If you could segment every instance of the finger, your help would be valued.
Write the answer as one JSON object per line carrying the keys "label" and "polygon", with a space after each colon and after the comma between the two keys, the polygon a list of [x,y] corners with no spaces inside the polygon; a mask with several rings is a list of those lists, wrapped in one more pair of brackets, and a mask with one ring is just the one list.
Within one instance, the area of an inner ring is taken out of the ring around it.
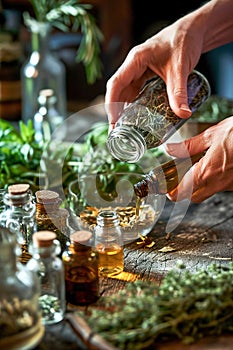
{"label": "finger", "polygon": [[187,87],[187,82],[188,72],[183,70],[179,72],[171,70],[167,76],[166,82],[167,86],[167,90],[169,102],[170,105],[175,114],[181,118],[186,118],[190,117],[192,113],[190,109],[188,104]]}
{"label": "finger", "polygon": [[188,155],[192,155],[200,153],[205,151],[210,147],[211,143],[211,134],[210,130],[207,131],[207,130],[182,142],[176,143],[167,143],[166,145],[166,149],[169,154],[173,156],[182,158],[183,157],[187,157]]}

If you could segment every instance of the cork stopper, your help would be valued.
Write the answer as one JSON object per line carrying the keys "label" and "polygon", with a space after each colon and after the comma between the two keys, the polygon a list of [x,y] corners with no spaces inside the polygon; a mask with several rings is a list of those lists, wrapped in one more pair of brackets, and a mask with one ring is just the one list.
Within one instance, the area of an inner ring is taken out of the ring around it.
{"label": "cork stopper", "polygon": [[35,193],[37,202],[39,203],[48,204],[56,202],[59,200],[59,194],[57,192],[49,190],[40,190]]}
{"label": "cork stopper", "polygon": [[33,243],[38,247],[50,247],[53,243],[53,242],[56,238],[57,237],[56,233],[55,233],[51,231],[38,231],[33,234]]}
{"label": "cork stopper", "polygon": [[77,244],[88,245],[92,237],[92,233],[89,231],[83,230],[79,230],[81,231],[77,231],[70,235],[70,239],[72,243]]}
{"label": "cork stopper", "polygon": [[15,185],[10,185],[8,188],[8,193],[12,195],[20,195],[25,193],[29,190],[30,186],[29,184],[13,184]]}

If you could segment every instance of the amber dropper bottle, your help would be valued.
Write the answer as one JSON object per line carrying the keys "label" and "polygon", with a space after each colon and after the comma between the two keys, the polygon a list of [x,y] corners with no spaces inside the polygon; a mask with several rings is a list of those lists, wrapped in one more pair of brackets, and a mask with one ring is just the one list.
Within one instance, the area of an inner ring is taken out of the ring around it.
{"label": "amber dropper bottle", "polygon": [[134,185],[134,192],[138,198],[145,198],[149,194],[164,194],[168,193],[174,189],[178,184],[181,180],[185,174],[191,167],[191,166],[197,162],[203,157],[204,153],[200,153],[190,157],[184,158],[177,158],[169,161],[157,167],[152,170],[147,174],[146,174],[144,179]]}

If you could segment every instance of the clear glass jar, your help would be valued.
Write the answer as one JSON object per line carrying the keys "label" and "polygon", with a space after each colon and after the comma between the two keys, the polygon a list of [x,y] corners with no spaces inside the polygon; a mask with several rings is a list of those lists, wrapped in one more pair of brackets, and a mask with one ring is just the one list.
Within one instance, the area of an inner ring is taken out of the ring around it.
{"label": "clear glass jar", "polygon": [[67,250],[63,252],[63,256],[62,256],[65,269],[66,297],[66,302],[76,305],[88,305],[97,301],[99,297],[99,286],[98,263],[98,253],[93,249],[92,244],[93,244],[92,233],[88,231],[76,231],[70,236],[71,242],[69,245]]}
{"label": "clear glass jar", "polygon": [[35,132],[35,138],[37,142],[43,141],[50,141],[52,133],[56,131],[56,140],[61,140],[64,138],[66,129],[65,124],[59,129],[59,133],[57,128],[61,125],[64,120],[65,119],[63,115],[60,115],[56,107],[57,102],[57,98],[54,93],[53,89],[44,89],[40,90],[38,100],[38,109],[34,116],[33,121]]}
{"label": "clear glass jar", "polygon": [[41,322],[41,315],[38,302],[40,290],[39,285],[39,281],[36,275],[27,269],[27,267],[18,262],[18,258],[16,253],[17,249],[17,244],[15,235],[6,228],[0,226],[0,277],[1,281],[0,296],[0,349],[15,350],[24,350],[31,349],[37,346],[43,337],[44,332],[44,328]]}
{"label": "clear glass jar", "polygon": [[49,190],[40,190],[35,192],[36,200],[36,221],[37,231],[42,231],[46,230],[55,232],[60,243],[61,247],[61,252],[60,257],[62,253],[66,248],[67,242],[69,242],[69,227],[68,222],[69,212],[65,209],[60,207],[62,201],[57,192]]}
{"label": "clear glass jar", "polygon": [[36,208],[35,202],[29,184],[15,184],[9,186],[4,196],[3,200],[5,207],[0,216],[0,225],[7,228],[16,235],[18,242],[21,246],[22,254],[20,258],[21,262],[26,263],[31,257],[28,251],[28,246],[32,239],[32,235],[36,229],[36,222],[35,218]]}
{"label": "clear glass jar", "polygon": [[[142,90],[136,99],[123,110],[119,119],[116,124],[114,129],[109,133],[107,144],[109,150],[112,156],[119,160],[131,163],[136,162],[141,158],[147,149],[155,148],[163,143],[175,133],[187,120],[179,118],[172,110],[169,105],[165,82],[159,77],[148,82]],[[188,96],[188,102],[190,108],[193,114],[210,95],[210,87],[206,78],[200,73],[194,70],[189,76],[187,84]]]}
{"label": "clear glass jar", "polygon": [[66,117],[66,103],[67,105],[66,96],[66,73],[64,64],[50,51],[49,44],[49,38],[51,29],[50,24],[41,22],[34,21],[30,28],[31,34],[31,53],[29,57],[23,65],[21,69],[22,108],[22,118],[24,122],[32,119],[36,112],[38,107],[38,103],[37,100],[41,89],[52,89],[57,99],[57,110],[60,115]]}
{"label": "clear glass jar", "polygon": [[59,241],[56,238],[56,233],[49,231],[38,231],[33,234],[33,243],[30,250],[32,257],[27,264],[27,268],[38,275],[40,282],[40,292],[39,303],[42,314],[42,323],[46,325],[57,323],[63,320],[66,308],[65,295],[65,290],[64,269],[62,261],[58,256],[61,250]]}
{"label": "clear glass jar", "polygon": [[99,272],[100,276],[112,276],[118,274],[123,271],[124,267],[123,239],[119,218],[116,212],[112,210],[104,210],[100,211],[97,217],[97,224],[94,229],[95,235],[95,247],[99,255]]}

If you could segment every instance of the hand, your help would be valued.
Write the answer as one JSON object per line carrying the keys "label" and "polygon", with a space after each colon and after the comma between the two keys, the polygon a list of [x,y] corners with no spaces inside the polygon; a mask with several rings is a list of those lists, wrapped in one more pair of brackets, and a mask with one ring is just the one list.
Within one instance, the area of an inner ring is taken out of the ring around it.
{"label": "hand", "polygon": [[[206,2],[203,6],[181,18],[169,26],[165,28],[140,45],[133,48],[129,53],[123,63],[113,76],[107,81],[107,86],[105,100],[105,106],[109,120],[110,128],[113,128],[123,107],[125,102],[132,102],[138,94],[140,90],[147,80],[155,75],[159,75],[166,83],[169,103],[175,114],[182,118],[188,118],[191,114],[187,100],[187,78],[189,74],[196,66],[202,54],[222,45],[231,42],[233,38],[232,22],[233,0],[212,0]],[[119,105],[115,102],[124,102]]]}
{"label": "hand", "polygon": [[[200,134],[184,141],[180,143],[167,144],[167,150],[170,155],[177,157],[187,157],[187,152],[192,155],[206,151],[206,153],[200,161],[192,166],[175,189],[167,195],[170,200],[177,201],[188,198],[197,203],[201,202],[218,192],[223,191],[233,191],[233,158],[232,154],[233,150],[233,116],[227,118],[215,125],[209,128]],[[190,189],[192,189],[192,193],[190,195]]]}
{"label": "hand", "polygon": [[187,79],[188,75],[196,65],[199,59],[202,49],[200,32],[197,30],[194,37],[190,37],[187,33],[187,24],[182,21],[167,27],[144,43],[133,48],[129,53],[121,67],[117,71],[108,81],[105,99],[106,108],[109,118],[109,123],[114,127],[122,108],[118,109],[118,105],[112,102],[132,102],[135,98],[146,81],[157,74],[166,82],[170,106],[179,117],[186,118],[192,115],[187,102]]}

